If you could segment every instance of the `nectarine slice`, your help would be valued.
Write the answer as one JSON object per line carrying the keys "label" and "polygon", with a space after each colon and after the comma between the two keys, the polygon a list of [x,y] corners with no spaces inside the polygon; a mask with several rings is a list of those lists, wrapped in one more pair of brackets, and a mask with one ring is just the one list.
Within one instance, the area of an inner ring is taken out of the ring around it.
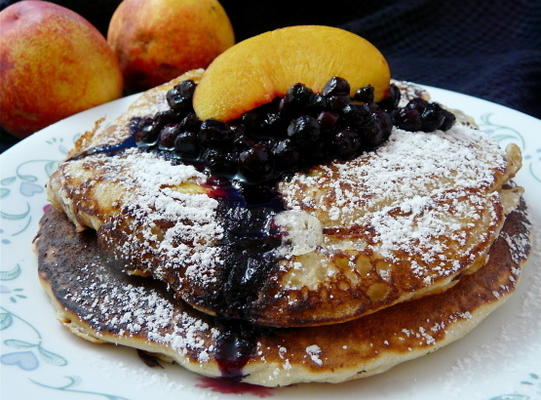
{"label": "nectarine slice", "polygon": [[202,120],[212,118],[227,121],[240,117],[245,112],[271,101],[276,97],[284,95],[289,87],[300,82],[315,91],[320,91],[331,76],[338,76],[347,80],[351,86],[352,96],[356,89],[371,84],[375,89],[375,102],[382,99],[390,85],[390,70],[387,62],[378,49],[369,42],[356,34],[341,29],[325,26],[306,26],[288,27],[267,32],[245,40],[231,47],[215,59],[207,69],[195,91],[193,103],[197,115]]}

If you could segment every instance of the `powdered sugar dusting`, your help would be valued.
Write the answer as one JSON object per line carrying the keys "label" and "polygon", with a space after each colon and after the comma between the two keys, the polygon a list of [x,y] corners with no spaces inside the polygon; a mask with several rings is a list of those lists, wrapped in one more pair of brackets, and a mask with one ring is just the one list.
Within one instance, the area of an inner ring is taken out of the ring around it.
{"label": "powdered sugar dusting", "polygon": [[[122,200],[122,209],[108,218],[100,230],[101,238],[113,247],[115,255],[118,259],[130,260],[132,269],[149,272],[156,277],[167,281],[173,279],[180,281],[186,277],[202,282],[215,280],[214,269],[221,262],[220,249],[216,244],[223,234],[223,229],[216,220],[215,213],[218,202],[206,195],[205,191],[197,192],[208,177],[188,165],[176,165],[151,153],[143,153],[132,150],[121,156],[109,158],[106,167],[110,174],[107,179],[120,184],[126,194]],[[117,236],[119,231],[125,232],[120,241]],[[175,277],[171,278],[171,271],[178,271]]]}
{"label": "powdered sugar dusting", "polygon": [[[494,174],[506,168],[505,156],[499,146],[477,131],[463,126],[459,125],[446,132],[427,133],[421,132],[409,132],[394,128],[389,141],[374,152],[366,153],[354,160],[342,163],[336,162],[327,167],[321,167],[321,172],[310,175],[297,174],[292,181],[281,186],[285,197],[295,206],[308,208],[312,204],[304,204],[309,198],[300,199],[288,193],[298,186],[302,187],[320,185],[328,186],[329,193],[323,194],[328,198],[332,197],[335,203],[327,203],[342,208],[341,216],[354,213],[354,205],[362,206],[367,210],[380,208],[381,204],[392,204],[405,199],[411,199],[423,194],[430,194],[434,191],[471,188],[490,189],[495,183]],[[317,207],[323,207],[322,201],[317,199]],[[327,181],[332,176],[332,182]]]}
{"label": "powdered sugar dusting", "polygon": [[74,278],[78,281],[83,282],[87,281],[83,288],[73,293],[65,293],[65,300],[77,303],[79,309],[83,311],[77,316],[83,321],[91,325],[95,329],[97,337],[110,333],[121,336],[130,337],[141,336],[152,342],[170,347],[173,351],[185,356],[190,352],[195,352],[199,361],[204,363],[210,359],[207,352],[213,350],[208,341],[218,338],[219,332],[216,328],[212,328],[204,321],[180,310],[172,301],[164,297],[162,293],[143,286],[137,286],[127,283],[120,285],[114,280],[109,279],[104,267],[98,264],[89,264],[81,267]]}
{"label": "powdered sugar dusting", "polygon": [[312,345],[307,346],[305,350],[308,355],[312,361],[313,362],[319,366],[323,366],[323,362],[320,357],[321,351],[320,347],[316,344],[312,344]]}
{"label": "powdered sugar dusting", "polygon": [[[336,223],[340,227],[353,227],[357,235],[350,245],[352,249],[362,250],[368,248],[391,263],[400,260],[407,260],[412,272],[428,286],[437,278],[451,275],[476,259],[477,255],[473,253],[476,242],[471,235],[477,235],[478,240],[493,240],[504,218],[499,211],[500,195],[496,192],[506,168],[504,152],[481,132],[458,124],[447,132],[423,133],[394,129],[389,141],[376,151],[367,153],[350,162],[337,162],[316,168],[309,174],[296,174],[291,181],[279,185],[289,207],[311,213],[319,218],[323,226],[331,231]],[[485,236],[484,232],[491,232],[492,238]],[[332,249],[332,243],[327,240],[327,246]]]}

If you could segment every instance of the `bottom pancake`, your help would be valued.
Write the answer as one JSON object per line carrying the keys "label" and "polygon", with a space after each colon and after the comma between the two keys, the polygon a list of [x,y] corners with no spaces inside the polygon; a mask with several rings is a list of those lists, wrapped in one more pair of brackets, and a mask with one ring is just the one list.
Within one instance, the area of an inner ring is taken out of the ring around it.
{"label": "bottom pancake", "polygon": [[529,252],[528,225],[525,206],[522,201],[518,209],[510,213],[497,241],[492,246],[487,264],[472,275],[462,277],[454,287],[442,293],[395,306],[344,324],[306,328],[275,329],[222,320],[200,313],[172,297],[159,282],[124,275],[106,267],[100,260],[95,235],[91,232],[78,233],[62,213],[51,208],[42,218],[38,235],[35,240],[38,257],[40,279],[56,308],[59,320],[77,335],[94,342],[109,342],[141,349],[175,361],[190,370],[208,376],[236,378],[245,382],[267,386],[280,386],[303,382],[340,382],[380,373],[400,363],[427,354],[460,338],[470,331],[492,311],[502,304],[516,287],[521,270]]}

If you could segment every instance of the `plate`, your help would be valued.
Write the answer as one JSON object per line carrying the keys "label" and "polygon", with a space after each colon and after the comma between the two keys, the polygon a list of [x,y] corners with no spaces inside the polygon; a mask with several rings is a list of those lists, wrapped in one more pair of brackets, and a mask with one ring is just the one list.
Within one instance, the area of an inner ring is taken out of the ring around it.
{"label": "plate", "polygon": [[524,166],[515,180],[527,189],[525,195],[533,225],[533,250],[517,291],[508,302],[488,317],[478,328],[461,340],[425,357],[401,364],[384,374],[339,385],[325,384],[306,384],[274,389],[246,387],[219,387],[180,367],[166,365],[162,368],[151,368],[144,364],[133,349],[87,343],[71,334],[56,321],[54,311],[37,279],[37,266],[31,243],[39,220],[47,203],[44,187],[48,176],[64,156],[78,135],[92,127],[95,120],[103,116],[110,122],[134,100],[133,95],[78,114],[48,127],[17,144],[0,156],[0,250],[0,356],[1,398],[6,399],[70,399],[142,400],[159,396],[161,400],[206,399],[210,397],[224,399],[273,397],[283,399],[326,399],[338,396],[345,399],[417,399],[524,400],[541,399],[541,134],[541,121],[512,109],[472,97],[436,88],[426,87],[435,100],[454,108],[462,109],[474,117],[484,131],[503,146],[509,142],[517,143],[523,151]]}

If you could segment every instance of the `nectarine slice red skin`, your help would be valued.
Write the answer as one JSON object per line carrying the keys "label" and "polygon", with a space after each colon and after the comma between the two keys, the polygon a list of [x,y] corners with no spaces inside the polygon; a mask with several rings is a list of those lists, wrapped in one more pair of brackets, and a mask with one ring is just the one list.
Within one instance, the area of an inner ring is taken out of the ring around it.
{"label": "nectarine slice red skin", "polygon": [[374,86],[374,101],[383,99],[390,85],[390,70],[387,62],[381,53],[370,43],[356,34],[341,29],[325,26],[308,25],[283,28],[257,35],[233,46],[220,55],[209,65],[200,82],[194,95],[194,109],[200,119],[212,118],[227,121],[238,118],[247,111],[272,101],[275,97],[283,96],[294,83],[300,82],[317,92],[321,92],[326,82],[334,75],[343,78],[351,84],[350,97],[359,88],[369,85]]}

